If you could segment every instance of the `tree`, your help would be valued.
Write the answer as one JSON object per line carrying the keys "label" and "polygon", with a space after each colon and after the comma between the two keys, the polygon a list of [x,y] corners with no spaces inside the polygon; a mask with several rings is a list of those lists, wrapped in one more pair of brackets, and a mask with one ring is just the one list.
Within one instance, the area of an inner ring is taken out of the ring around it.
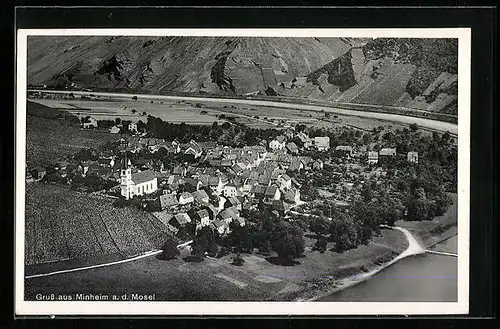
{"label": "tree", "polygon": [[138,97],[137,96],[133,96],[132,99],[132,100],[137,101]]}
{"label": "tree", "polygon": [[410,129],[412,132],[416,132],[419,128],[417,124],[415,123],[414,123],[410,125]]}
{"label": "tree", "polygon": [[330,225],[330,221],[323,217],[315,217],[310,224],[309,227],[310,230],[318,235],[324,234],[328,233],[328,232]]}
{"label": "tree", "polygon": [[253,243],[247,226],[232,225],[232,229],[230,239],[232,243],[236,248],[237,252],[242,252],[251,253],[253,249]]}
{"label": "tree", "polygon": [[164,244],[162,248],[162,254],[164,259],[167,260],[175,259],[180,253],[173,239],[169,238],[168,238]]}
{"label": "tree", "polygon": [[192,247],[192,254],[202,259],[207,251],[211,255],[215,254],[216,256],[218,249],[216,242],[216,237],[214,232],[207,225],[199,230],[193,240]]}
{"label": "tree", "polygon": [[335,243],[333,250],[340,253],[348,250],[353,249],[359,246],[360,242],[358,233],[359,229],[358,225],[351,219],[343,214],[332,220],[330,228],[330,241]]}
{"label": "tree", "polygon": [[420,221],[428,219],[429,215],[429,209],[430,205],[428,200],[423,198],[412,198],[409,203],[407,207],[407,219],[413,221]]}
{"label": "tree", "polygon": [[303,254],[304,250],[304,240],[302,235],[302,231],[296,226],[284,221],[279,221],[276,226],[271,237],[271,245],[273,250],[277,253],[279,258],[288,264],[292,263],[294,258],[298,258]]}
{"label": "tree", "polygon": [[320,252],[320,253],[324,253],[326,251],[327,245],[327,240],[325,237],[321,236],[317,239],[317,240],[314,246],[314,250],[316,250]]}

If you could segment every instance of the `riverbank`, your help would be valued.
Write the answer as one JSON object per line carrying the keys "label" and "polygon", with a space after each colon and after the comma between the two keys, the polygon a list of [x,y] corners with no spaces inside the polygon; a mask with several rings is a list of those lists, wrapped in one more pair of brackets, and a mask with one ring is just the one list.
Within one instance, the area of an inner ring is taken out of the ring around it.
{"label": "riverbank", "polygon": [[395,225],[406,229],[412,233],[417,239],[420,244],[427,249],[439,242],[450,238],[458,234],[457,224],[458,216],[458,198],[457,194],[449,194],[452,199],[452,203],[446,212],[441,216],[437,217],[430,221],[397,221]]}
{"label": "riverbank", "polygon": [[316,301],[326,296],[348,288],[358,284],[368,279],[379,272],[397,262],[407,257],[419,254],[426,252],[425,251],[412,234],[406,229],[398,227],[392,228],[403,233],[408,242],[407,248],[401,253],[397,255],[393,253],[392,257],[375,261],[372,265],[370,269],[366,269],[358,274],[343,278],[334,282],[334,286],[333,289],[326,283],[324,287],[325,290],[319,290],[309,293],[314,296],[308,298],[302,297],[295,300],[298,301]]}
{"label": "riverbank", "polygon": [[413,255],[424,253],[426,249],[430,248],[437,244],[445,241],[456,236],[458,232],[457,225],[457,215],[458,201],[457,194],[450,194],[452,199],[452,203],[446,213],[441,216],[435,218],[431,221],[422,221],[418,222],[408,221],[397,221],[395,229],[404,232],[409,244],[408,248],[403,252],[386,261],[381,264],[374,263],[368,272],[360,271],[356,274],[328,282],[324,282],[323,286],[307,294],[296,299],[296,301],[316,301],[356,285],[365,281],[386,268],[403,259]]}

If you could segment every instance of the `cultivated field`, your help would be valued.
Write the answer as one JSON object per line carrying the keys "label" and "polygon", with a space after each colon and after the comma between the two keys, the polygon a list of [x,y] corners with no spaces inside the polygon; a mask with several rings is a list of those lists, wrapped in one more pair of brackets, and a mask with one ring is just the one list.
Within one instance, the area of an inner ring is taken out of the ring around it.
{"label": "cultivated field", "polygon": [[[108,141],[115,141],[118,137],[106,131],[81,129],[77,124],[63,120],[39,116],[47,108],[28,101],[28,114],[26,120],[26,162],[28,167],[40,165],[42,166],[49,165],[59,158],[74,154],[81,148],[93,148]],[[36,115],[30,115],[30,108],[36,108]]]}
{"label": "cultivated field", "polygon": [[[183,102],[173,101],[158,101],[140,100],[134,101],[130,99],[117,99],[111,100],[107,99],[85,100],[77,98],[73,99],[34,99],[31,101],[53,108],[63,109],[79,117],[91,116],[98,120],[113,120],[119,117],[123,120],[128,120],[136,122],[140,120],[146,123],[148,114],[160,118],[165,121],[174,123],[199,124],[211,124],[216,121],[221,123],[225,121],[217,119],[216,116],[219,112],[210,110],[209,108],[197,107],[196,104],[187,104]],[[207,113],[201,114],[202,110]]]}
{"label": "cultivated field", "polygon": [[84,194],[73,191],[67,187],[55,185],[48,183],[32,183],[26,185],[25,236],[25,265],[52,262],[62,260],[92,257],[109,254],[119,253],[123,256],[130,256],[161,247],[166,235],[166,227],[151,214],[132,208],[125,208],[117,209],[112,206],[112,199]]}

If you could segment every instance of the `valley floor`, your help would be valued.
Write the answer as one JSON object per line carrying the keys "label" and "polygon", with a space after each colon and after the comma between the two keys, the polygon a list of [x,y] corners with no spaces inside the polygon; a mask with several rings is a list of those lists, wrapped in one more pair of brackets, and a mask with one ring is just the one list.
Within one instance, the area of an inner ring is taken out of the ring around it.
{"label": "valley floor", "polygon": [[[365,271],[378,261],[386,261],[406,249],[407,243],[404,234],[395,230],[385,229],[369,245],[339,254],[329,251],[322,253],[309,250],[313,240],[306,242],[306,257],[298,259],[299,264],[292,266],[273,265],[273,259],[260,255],[242,255],[246,262],[240,267],[231,265],[233,254],[219,259],[207,258],[202,262],[187,262],[181,258],[170,261],[161,260],[153,256],[132,262],[84,271],[27,279],[25,281],[25,300],[36,300],[37,294],[47,295],[106,294],[155,294],[155,300],[188,301],[213,301],[233,300],[238,301],[293,300],[308,292],[313,291],[327,282],[332,283],[337,279],[353,275]],[[181,257],[187,256],[187,250]]]}

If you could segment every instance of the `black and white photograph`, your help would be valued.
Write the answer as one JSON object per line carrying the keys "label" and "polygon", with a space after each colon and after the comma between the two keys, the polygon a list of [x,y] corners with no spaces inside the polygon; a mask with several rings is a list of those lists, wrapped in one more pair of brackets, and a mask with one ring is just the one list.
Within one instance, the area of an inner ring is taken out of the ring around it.
{"label": "black and white photograph", "polygon": [[21,313],[38,314],[416,314],[465,314],[468,308],[469,250],[469,122],[470,30],[456,29],[239,29],[130,29],[18,30],[16,165],[16,306]]}

